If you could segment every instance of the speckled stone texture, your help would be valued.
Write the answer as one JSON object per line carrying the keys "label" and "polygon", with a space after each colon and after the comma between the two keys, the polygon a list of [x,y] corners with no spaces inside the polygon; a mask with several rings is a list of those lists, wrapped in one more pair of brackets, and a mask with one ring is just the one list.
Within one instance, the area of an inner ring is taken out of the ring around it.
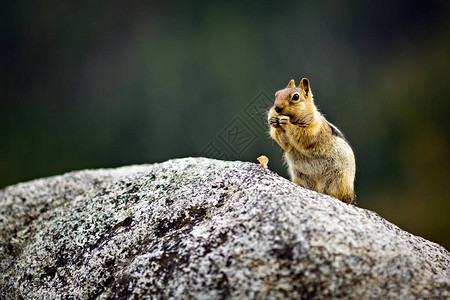
{"label": "speckled stone texture", "polygon": [[300,187],[254,163],[221,161],[202,158],[186,158],[168,161],[160,164],[132,166],[113,169],[80,171],[15,185],[0,191],[0,299],[124,299],[129,298],[150,299],[180,298],[204,299],[243,298],[266,299],[331,298],[450,298],[450,253],[441,246],[405,232],[374,213]]}

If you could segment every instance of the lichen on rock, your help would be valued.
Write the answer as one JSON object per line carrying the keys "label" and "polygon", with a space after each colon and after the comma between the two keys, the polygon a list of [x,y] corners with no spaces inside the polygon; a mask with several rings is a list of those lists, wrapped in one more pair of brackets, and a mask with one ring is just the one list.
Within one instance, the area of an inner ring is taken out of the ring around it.
{"label": "lichen on rock", "polygon": [[231,162],[200,158],[174,159],[160,164],[131,166],[121,168],[79,171],[10,186],[0,191],[0,299],[65,299],[170,298],[222,299],[227,298],[355,298],[450,298],[450,254],[445,248],[404,231],[372,212],[302,188],[256,164],[245,162]]}

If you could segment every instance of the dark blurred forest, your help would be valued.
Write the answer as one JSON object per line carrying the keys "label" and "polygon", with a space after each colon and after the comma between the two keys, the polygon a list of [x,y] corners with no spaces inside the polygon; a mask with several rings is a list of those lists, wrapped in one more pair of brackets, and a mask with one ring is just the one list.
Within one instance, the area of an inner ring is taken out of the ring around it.
{"label": "dark blurred forest", "polygon": [[73,170],[159,162],[178,157],[202,156],[255,162],[262,153],[270,158],[269,167],[283,176],[287,176],[278,146],[269,138],[264,120],[276,91],[285,87],[290,79],[309,78],[316,103],[329,120],[340,128],[353,146],[357,160],[356,202],[358,206],[372,210],[404,229],[450,248],[450,119],[450,1],[345,1],[252,2],[248,1],[181,1],[177,2],[89,1],[3,1],[0,13],[1,76],[0,131],[0,188],[22,181],[59,174]]}

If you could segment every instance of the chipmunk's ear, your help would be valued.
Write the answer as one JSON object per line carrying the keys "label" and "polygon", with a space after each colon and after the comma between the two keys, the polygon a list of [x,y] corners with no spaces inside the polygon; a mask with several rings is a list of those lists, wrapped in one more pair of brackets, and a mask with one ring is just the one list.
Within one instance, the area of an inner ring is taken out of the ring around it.
{"label": "chipmunk's ear", "polygon": [[295,87],[295,83],[294,79],[291,79],[286,88],[291,88]]}
{"label": "chipmunk's ear", "polygon": [[305,96],[308,97],[310,93],[310,84],[308,79],[307,78],[303,78],[300,83],[299,86],[299,88],[303,89],[304,93]]}

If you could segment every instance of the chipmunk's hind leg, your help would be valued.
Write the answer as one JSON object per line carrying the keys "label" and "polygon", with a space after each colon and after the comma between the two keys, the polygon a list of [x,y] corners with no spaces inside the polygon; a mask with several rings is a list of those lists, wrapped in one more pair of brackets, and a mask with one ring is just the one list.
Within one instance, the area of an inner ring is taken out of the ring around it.
{"label": "chipmunk's hind leg", "polygon": [[353,202],[354,198],[354,192],[353,185],[346,180],[345,175],[341,177],[333,178],[329,178],[325,183],[323,193],[334,197],[344,202],[349,204]]}

